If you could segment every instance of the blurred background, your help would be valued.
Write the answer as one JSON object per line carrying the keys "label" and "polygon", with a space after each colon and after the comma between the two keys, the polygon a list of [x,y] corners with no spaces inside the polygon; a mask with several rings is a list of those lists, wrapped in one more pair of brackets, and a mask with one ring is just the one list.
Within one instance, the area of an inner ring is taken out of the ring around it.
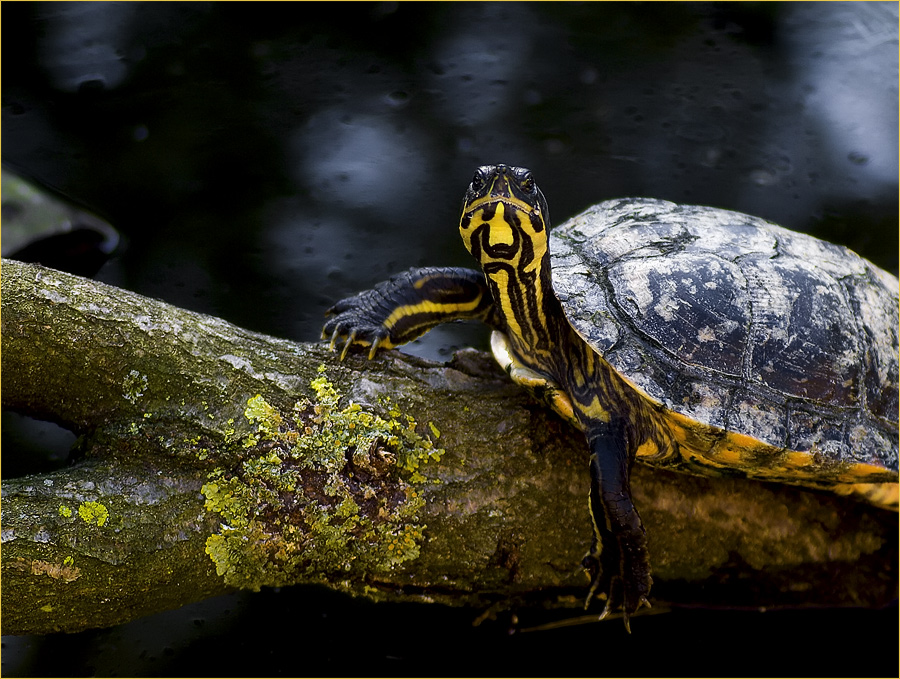
{"label": "blurred background", "polygon": [[[501,162],[530,167],[547,197],[556,224],[604,198],[638,195],[744,211],[849,247],[896,275],[898,266],[898,6],[896,2],[724,3],[77,3],[3,3],[2,16],[2,155],[4,166],[57,193],[117,229],[116,250],[97,259],[97,279],[265,333],[300,341],[317,341],[325,310],[335,301],[413,265],[473,265],[458,238],[457,219],[463,193],[476,165]],[[682,611],[636,618],[629,638],[618,621],[523,633],[521,629],[572,616],[572,612],[516,611],[472,627],[481,611],[422,605],[376,605],[315,588],[298,587],[222,597],[106,630],[42,637],[3,637],[2,669],[4,676],[487,674],[895,675],[897,608],[886,611]],[[64,430],[3,413],[3,477],[43,472],[64,464],[74,436]],[[460,324],[438,329],[404,350],[441,361],[463,346],[488,347],[484,329]],[[4,200],[3,252],[24,247],[11,241],[12,214]]]}

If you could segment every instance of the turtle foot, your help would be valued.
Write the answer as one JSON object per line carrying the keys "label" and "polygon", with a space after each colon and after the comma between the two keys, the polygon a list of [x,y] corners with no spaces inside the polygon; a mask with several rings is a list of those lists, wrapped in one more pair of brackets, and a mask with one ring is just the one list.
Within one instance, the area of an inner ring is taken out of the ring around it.
{"label": "turtle foot", "polygon": [[611,567],[616,560],[609,558],[598,558],[597,554],[590,553],[583,559],[582,564],[591,580],[591,586],[584,605],[586,610],[594,597],[605,599],[605,606],[598,619],[603,620],[613,613],[621,611],[626,630],[630,633],[630,617],[638,611],[642,606],[651,607],[648,597],[652,583],[649,573],[649,565],[647,561],[629,569],[623,561],[621,570]]}
{"label": "turtle foot", "polygon": [[367,348],[370,360],[382,349],[391,349],[411,341],[438,324],[459,319],[477,319],[496,326],[496,312],[482,272],[452,267],[424,267],[409,270],[379,284],[375,287],[339,301],[325,312],[329,317],[324,326],[322,335],[323,339],[330,339],[332,351],[340,350],[342,360],[353,347]]}
{"label": "turtle foot", "polygon": [[325,324],[322,333],[323,339],[329,339],[331,351],[340,351],[340,360],[344,360],[351,347],[369,348],[368,358],[373,359],[379,348],[392,348],[395,344],[391,341],[390,332],[385,321],[390,312],[389,301],[380,289],[361,292],[354,296],[339,301],[326,312],[330,317]]}

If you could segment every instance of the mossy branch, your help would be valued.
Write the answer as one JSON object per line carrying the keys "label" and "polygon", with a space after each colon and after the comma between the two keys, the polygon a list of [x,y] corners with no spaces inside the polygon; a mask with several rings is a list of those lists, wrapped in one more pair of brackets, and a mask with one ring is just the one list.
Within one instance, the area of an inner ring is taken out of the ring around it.
{"label": "mossy branch", "polygon": [[[341,363],[321,344],[299,344],[246,331],[222,321],[99,283],[33,265],[2,262],[2,358],[4,407],[56,422],[79,434],[80,462],[54,473],[4,480],[2,491],[2,602],[4,634],[39,633],[110,625],[233,589],[315,582],[369,597],[488,606],[510,602],[579,606],[587,583],[577,567],[589,541],[586,457],[582,438],[512,385],[487,357],[475,351],[460,352],[450,364],[436,364],[391,351],[370,362],[356,355]],[[754,606],[803,605],[883,605],[897,595],[897,516],[829,495],[734,479],[704,479],[636,466],[632,486],[650,536],[655,604]]]}

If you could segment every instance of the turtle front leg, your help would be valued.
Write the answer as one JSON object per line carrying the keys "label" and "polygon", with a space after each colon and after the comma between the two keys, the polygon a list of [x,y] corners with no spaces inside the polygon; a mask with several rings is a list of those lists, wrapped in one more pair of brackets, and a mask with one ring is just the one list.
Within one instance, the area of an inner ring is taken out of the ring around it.
{"label": "turtle front leg", "polygon": [[379,348],[392,348],[409,342],[440,323],[461,319],[477,319],[494,326],[496,312],[482,272],[468,269],[445,267],[429,267],[408,270],[375,287],[339,301],[326,312],[330,317],[323,329],[323,338],[331,340],[332,349],[342,344],[341,360],[352,345],[370,347],[369,358],[373,358]]}
{"label": "turtle front leg", "polygon": [[648,599],[651,583],[649,559],[645,531],[632,499],[629,478],[633,456],[629,455],[624,421],[620,418],[610,425],[599,425],[587,430],[591,456],[590,460],[591,480],[590,507],[594,528],[594,535],[590,552],[582,562],[593,583],[585,603],[586,608],[595,594],[606,594],[606,604],[600,620],[616,609],[622,608],[626,627],[630,633],[629,617],[643,605],[650,606]]}

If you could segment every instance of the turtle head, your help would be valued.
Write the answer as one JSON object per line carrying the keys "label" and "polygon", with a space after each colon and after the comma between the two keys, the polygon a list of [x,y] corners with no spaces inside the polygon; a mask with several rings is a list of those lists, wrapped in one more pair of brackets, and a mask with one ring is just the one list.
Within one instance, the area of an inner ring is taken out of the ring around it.
{"label": "turtle head", "polygon": [[542,267],[547,252],[549,221],[547,203],[541,191],[537,186],[529,169],[499,164],[482,166],[477,169],[464,197],[460,226],[460,233],[467,248],[489,275],[492,267],[512,265],[516,270],[535,270]]}

